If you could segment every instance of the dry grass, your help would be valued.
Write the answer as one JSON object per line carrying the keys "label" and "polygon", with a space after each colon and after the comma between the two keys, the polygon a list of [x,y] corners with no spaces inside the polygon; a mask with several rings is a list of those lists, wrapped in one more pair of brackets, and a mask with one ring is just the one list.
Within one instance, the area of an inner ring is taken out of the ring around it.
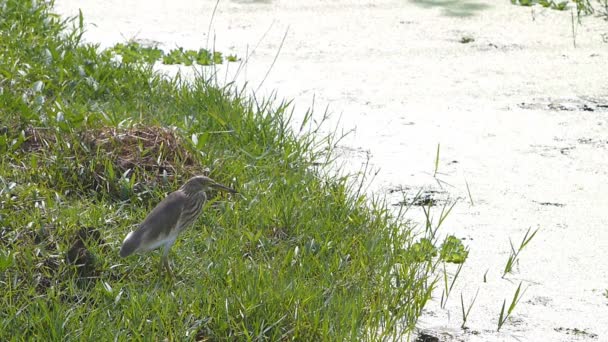
{"label": "dry grass", "polygon": [[[127,128],[103,127],[85,129],[67,134],[60,130],[43,127],[28,126],[18,134],[11,134],[16,138],[21,137],[23,142],[14,153],[20,156],[28,155],[34,156],[46,166],[54,165],[57,171],[79,169],[77,177],[63,177],[74,181],[73,188],[75,193],[91,191],[108,194],[112,197],[123,199],[127,196],[141,194],[156,188],[167,186],[173,187],[196,174],[205,174],[209,172],[199,161],[192,151],[190,143],[181,137],[177,129],[154,126],[135,126]],[[68,163],[71,167],[60,167]],[[28,167],[27,164],[15,167]],[[61,151],[59,156],[56,151]]]}
{"label": "dry grass", "polygon": [[[183,139],[178,134],[176,129],[151,126],[137,126],[129,128],[104,127],[85,130],[79,133],[82,144],[90,151],[96,151],[113,161],[114,169],[121,173],[136,169],[145,170],[147,175],[170,177],[178,173],[186,172],[187,175],[193,175],[202,171]],[[41,152],[51,150],[53,146],[60,142],[62,133],[43,127],[35,127],[29,126],[23,132],[25,140],[20,149],[26,152]]]}

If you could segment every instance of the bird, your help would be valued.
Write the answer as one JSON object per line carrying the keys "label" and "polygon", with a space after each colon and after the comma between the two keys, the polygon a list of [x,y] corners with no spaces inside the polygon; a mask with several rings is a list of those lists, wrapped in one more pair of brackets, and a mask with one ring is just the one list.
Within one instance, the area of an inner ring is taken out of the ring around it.
{"label": "bird", "polygon": [[169,251],[180,233],[193,224],[201,214],[203,205],[207,199],[206,191],[213,189],[222,190],[231,193],[238,193],[233,189],[221,184],[204,175],[199,175],[191,178],[178,189],[170,194],[160,202],[156,206],[147,216],[137,229],[128,233],[121,246],[119,254],[123,258],[135,253],[143,253],[164,246],[164,250],[161,257],[160,271],[165,268],[171,277],[175,277],[169,265],[168,258]]}

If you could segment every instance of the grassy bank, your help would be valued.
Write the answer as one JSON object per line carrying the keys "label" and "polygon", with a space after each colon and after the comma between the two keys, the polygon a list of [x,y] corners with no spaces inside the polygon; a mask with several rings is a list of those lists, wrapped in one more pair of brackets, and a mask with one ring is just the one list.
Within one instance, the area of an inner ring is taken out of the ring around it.
{"label": "grassy bank", "polygon": [[[81,43],[83,17],[65,21],[51,13],[51,6],[40,1],[0,0],[0,252],[0,340],[40,339],[45,340],[161,340],[234,340],[281,339],[316,340],[391,339],[411,331],[435,284],[438,256],[450,259],[449,251],[438,252],[433,236],[417,236],[397,218],[392,218],[387,207],[358,193],[353,178],[330,176],[327,163],[336,136],[318,136],[308,115],[300,131],[292,130],[288,105],[250,99],[230,88],[217,88],[201,77],[187,81],[155,74],[150,64],[120,63],[97,47]],[[239,196],[216,195],[199,221],[179,238],[171,253],[177,278],[171,281],[158,273],[159,252],[121,260],[117,253],[123,238],[167,192],[174,190],[190,176],[207,171],[216,180],[239,190]]]}

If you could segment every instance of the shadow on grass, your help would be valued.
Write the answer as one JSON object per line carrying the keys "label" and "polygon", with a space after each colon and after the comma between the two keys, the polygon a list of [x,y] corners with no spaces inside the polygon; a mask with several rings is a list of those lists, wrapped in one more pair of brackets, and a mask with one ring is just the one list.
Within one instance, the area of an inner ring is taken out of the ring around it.
{"label": "shadow on grass", "polygon": [[413,3],[422,7],[429,8],[442,7],[442,14],[446,16],[459,17],[469,17],[477,15],[481,11],[491,6],[474,0],[409,0]]}

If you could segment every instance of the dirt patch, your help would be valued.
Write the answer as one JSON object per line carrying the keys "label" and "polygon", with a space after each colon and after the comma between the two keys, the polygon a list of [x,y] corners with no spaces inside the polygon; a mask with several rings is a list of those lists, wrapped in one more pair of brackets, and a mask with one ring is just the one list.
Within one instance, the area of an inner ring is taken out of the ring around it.
{"label": "dirt patch", "polygon": [[555,202],[539,202],[533,201],[535,202],[542,206],[547,206],[560,207],[564,207],[565,205],[566,204]]}
{"label": "dirt patch", "polygon": [[[65,264],[74,266],[77,281],[86,280],[87,283],[98,278],[101,272],[96,261],[96,257],[88,246],[105,244],[105,242],[101,237],[99,231],[89,227],[84,227],[71,237],[70,247],[66,252],[62,253],[57,250],[56,237],[51,234],[47,234],[41,238],[36,245],[40,247],[35,250],[35,255],[38,259],[34,267],[32,274],[26,276],[34,281],[36,290],[40,294],[45,293],[51,287],[58,284],[65,276],[72,277],[70,274],[65,272],[69,270],[61,267],[63,257]],[[27,269],[26,264],[19,268],[20,269]],[[85,283],[78,282],[79,286]],[[32,233],[37,236],[40,234]]]}
{"label": "dirt patch", "polygon": [[584,137],[582,138],[577,139],[577,142],[582,145],[589,145],[596,148],[607,148],[608,146],[608,140],[597,139]]}
{"label": "dirt patch", "polygon": [[449,201],[447,192],[442,190],[426,189],[420,189],[417,193],[413,193],[409,187],[399,187],[387,190],[389,194],[402,193],[404,198],[403,200],[393,204],[393,206],[423,206],[423,207],[444,205]]}
{"label": "dirt patch", "polygon": [[439,338],[430,334],[426,333],[420,333],[416,339],[415,341],[418,342],[439,342]]}
{"label": "dirt patch", "polygon": [[585,329],[571,328],[566,328],[560,327],[553,329],[557,332],[563,333],[569,335],[575,336],[582,339],[582,338],[597,339],[599,335],[586,331]]}
{"label": "dirt patch", "polygon": [[105,244],[105,242],[101,237],[99,231],[89,227],[82,227],[74,237],[70,248],[65,255],[65,259],[67,264],[75,266],[78,274],[80,278],[97,276],[99,272],[96,266],[96,256],[86,247],[89,243],[98,245]]}
{"label": "dirt patch", "polygon": [[602,112],[608,111],[608,102],[604,99],[589,97],[578,97],[576,98],[563,98],[559,99],[547,98],[536,98],[529,102],[523,102],[517,105],[523,109],[539,110],[562,111],[570,111],[593,112],[597,111]]}

